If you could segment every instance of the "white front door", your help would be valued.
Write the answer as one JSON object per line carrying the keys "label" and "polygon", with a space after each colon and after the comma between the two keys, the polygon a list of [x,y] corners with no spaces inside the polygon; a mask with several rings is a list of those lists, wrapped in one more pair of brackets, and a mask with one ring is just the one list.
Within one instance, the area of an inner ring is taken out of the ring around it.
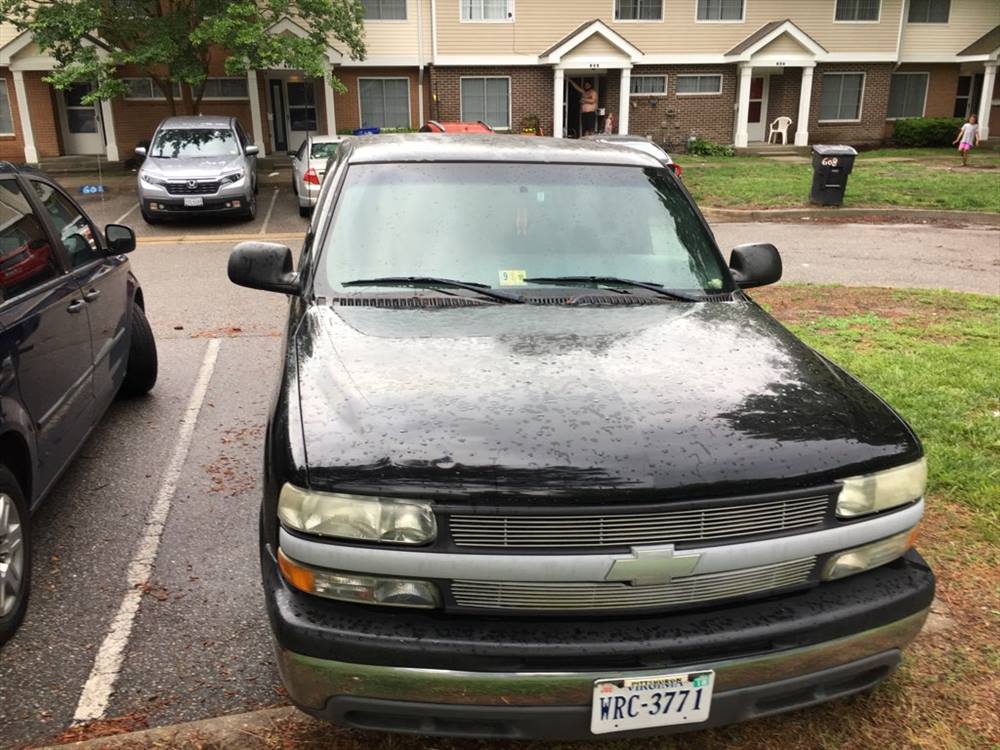
{"label": "white front door", "polygon": [[66,153],[84,155],[103,154],[105,149],[99,113],[100,103],[84,104],[82,100],[92,89],[92,85],[88,83],[78,83],[61,92],[61,102],[62,126]]}
{"label": "white front door", "polygon": [[762,142],[766,140],[767,118],[767,93],[769,81],[769,76],[752,77],[750,88],[750,97],[748,113],[748,142]]}

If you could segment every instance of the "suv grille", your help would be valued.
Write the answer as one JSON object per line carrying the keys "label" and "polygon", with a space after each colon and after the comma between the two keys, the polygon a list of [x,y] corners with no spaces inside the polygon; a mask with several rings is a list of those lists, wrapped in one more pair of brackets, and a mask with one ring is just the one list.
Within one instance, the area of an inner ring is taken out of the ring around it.
{"label": "suv grille", "polygon": [[516,515],[451,515],[450,530],[455,544],[460,547],[521,547],[525,548],[588,547],[616,547],[732,538],[797,530],[820,524],[827,513],[830,497],[824,495],[700,509],[615,515],[574,515],[570,513],[556,516]]}
{"label": "suv grille", "polygon": [[213,194],[217,192],[219,188],[219,181],[213,181],[208,182],[202,181],[189,181],[194,183],[193,187],[187,180],[182,182],[168,182],[166,185],[167,192],[172,195],[200,195]]}
{"label": "suv grille", "polygon": [[774,564],[738,570],[676,578],[665,584],[637,586],[621,583],[568,583],[455,580],[450,587],[458,607],[542,611],[574,611],[610,609],[621,610],[688,605],[771,591],[800,585],[809,581],[817,558],[813,556]]}

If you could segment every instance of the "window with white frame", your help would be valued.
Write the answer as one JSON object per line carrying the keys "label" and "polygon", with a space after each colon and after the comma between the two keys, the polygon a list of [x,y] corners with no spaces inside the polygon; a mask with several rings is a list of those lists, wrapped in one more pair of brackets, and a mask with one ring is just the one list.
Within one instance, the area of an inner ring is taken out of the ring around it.
{"label": "window with white frame", "polygon": [[631,75],[630,92],[633,95],[642,96],[663,95],[667,93],[667,79],[666,75],[657,75],[644,74],[640,75]]}
{"label": "window with white frame", "polygon": [[890,92],[887,117],[892,119],[923,116],[929,79],[929,73],[896,73],[891,76]]}
{"label": "window with white frame", "polygon": [[410,111],[409,80],[405,78],[359,78],[358,82],[359,92],[359,102],[362,127],[395,128],[410,128]]}
{"label": "window with white frame", "polygon": [[[165,96],[161,90],[150,77],[128,77],[120,79],[126,88],[126,92],[124,96],[125,100],[164,100]],[[179,99],[181,95],[180,90],[180,84],[177,82],[172,82],[171,87],[173,98]]]}
{"label": "window with white frame", "polygon": [[678,75],[676,82],[676,93],[679,95],[708,95],[721,93],[722,79],[721,73],[711,75]]}
{"label": "window with white frame", "polygon": [[744,0],[697,0],[697,20],[702,21],[743,21]]}
{"label": "window with white frame", "polygon": [[860,119],[865,75],[861,73],[824,73],[822,79],[822,92],[819,117],[819,121],[856,121]]}
{"label": "window with white frame", "polygon": [[836,0],[835,20],[843,22],[877,22],[880,17],[880,0]]}
{"label": "window with white frame", "polygon": [[7,87],[7,83],[5,79],[0,78],[0,134],[5,135],[14,135],[14,127],[12,111]]}
{"label": "window with white frame", "polygon": [[407,18],[406,11],[406,0],[364,0],[365,20],[404,20]]}
{"label": "window with white frame", "polygon": [[908,14],[908,22],[913,23],[948,23],[950,14],[950,0],[910,0]]}
{"label": "window with white frame", "polygon": [[211,77],[206,79],[203,95],[204,99],[247,99],[249,95],[248,82],[245,77]]}
{"label": "window with white frame", "polygon": [[623,21],[646,20],[663,20],[663,0],[615,0],[614,9],[615,20]]}
{"label": "window with white frame", "polygon": [[461,120],[466,121],[482,121],[496,129],[506,129],[510,127],[510,79],[506,77],[467,77],[461,79]]}
{"label": "window with white frame", "polygon": [[514,0],[461,0],[461,21],[506,21],[513,19],[513,10]]}

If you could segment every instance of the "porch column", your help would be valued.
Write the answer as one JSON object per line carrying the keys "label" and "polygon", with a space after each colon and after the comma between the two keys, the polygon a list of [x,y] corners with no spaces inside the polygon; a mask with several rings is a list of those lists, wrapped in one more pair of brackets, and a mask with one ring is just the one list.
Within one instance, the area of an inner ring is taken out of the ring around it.
{"label": "porch column", "polygon": [[814,69],[812,66],[802,67],[802,76],[800,97],[794,142],[794,146],[806,146],[809,142],[809,132],[808,132]]}
{"label": "porch column", "polygon": [[979,131],[980,139],[985,142],[989,136],[989,122],[995,86],[998,62],[986,62],[985,68],[980,101],[979,111],[977,117],[979,125]]}
{"label": "porch column", "polygon": [[332,65],[328,65],[323,81],[327,126],[327,135],[336,135],[335,101],[335,92],[332,85],[331,80],[333,73]]}
{"label": "porch column", "polygon": [[29,163],[38,163],[39,159],[35,144],[23,74],[21,70],[14,70],[13,75],[15,94],[18,106],[23,141],[24,145],[25,161]]}
{"label": "porch column", "polygon": [[266,147],[264,143],[259,92],[256,71],[252,69],[247,72],[249,100],[250,102],[252,135],[254,144],[259,148],[261,156],[266,154]]}
{"label": "porch column", "polygon": [[620,87],[619,120],[618,129],[619,134],[628,134],[629,130],[630,100],[630,84],[631,72],[630,68],[624,68],[621,70]]}
{"label": "porch column", "polygon": [[565,84],[564,79],[564,71],[557,67],[554,72],[554,83],[553,100],[554,104],[553,115],[553,129],[552,136],[556,138],[562,138],[564,126],[563,119],[563,101]]}
{"label": "porch column", "polygon": [[738,89],[737,119],[734,141],[735,148],[745,148],[748,144],[748,123],[749,105],[752,71],[752,65],[741,65]]}
{"label": "porch column", "polygon": [[117,141],[115,122],[113,112],[112,102],[108,100],[101,100],[101,107],[104,133],[106,141],[106,157],[109,162],[116,162],[120,161],[120,156]]}

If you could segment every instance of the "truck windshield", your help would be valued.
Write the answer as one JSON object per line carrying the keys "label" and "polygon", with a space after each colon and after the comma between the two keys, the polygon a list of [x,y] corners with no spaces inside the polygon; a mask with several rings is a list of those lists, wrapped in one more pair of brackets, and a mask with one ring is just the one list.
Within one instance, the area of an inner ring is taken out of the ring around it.
{"label": "truck windshield", "polygon": [[226,129],[191,128],[193,129],[165,129],[158,133],[152,147],[150,155],[157,158],[183,158],[235,156],[241,152],[234,131]]}
{"label": "truck windshield", "polygon": [[621,166],[485,162],[481,163],[389,163],[352,165],[341,191],[323,251],[316,283],[327,292],[341,293],[348,281],[390,276],[440,277],[525,291],[539,286],[522,282],[524,278],[572,276],[621,277],[694,292],[730,291],[731,282],[713,241],[683,193],[663,169]]}

